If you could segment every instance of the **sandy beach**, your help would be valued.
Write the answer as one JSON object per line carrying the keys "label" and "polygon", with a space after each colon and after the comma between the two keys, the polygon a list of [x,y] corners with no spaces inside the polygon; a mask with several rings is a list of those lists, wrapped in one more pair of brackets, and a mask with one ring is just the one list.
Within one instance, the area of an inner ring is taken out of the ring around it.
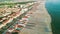
{"label": "sandy beach", "polygon": [[20,34],[52,34],[50,24],[51,20],[50,16],[47,11],[45,7],[45,1],[47,0],[35,0],[38,1],[39,5],[35,8],[34,9],[33,11],[32,9],[33,13],[29,19],[29,23],[28,24],[34,25],[32,26],[28,26],[21,31]]}

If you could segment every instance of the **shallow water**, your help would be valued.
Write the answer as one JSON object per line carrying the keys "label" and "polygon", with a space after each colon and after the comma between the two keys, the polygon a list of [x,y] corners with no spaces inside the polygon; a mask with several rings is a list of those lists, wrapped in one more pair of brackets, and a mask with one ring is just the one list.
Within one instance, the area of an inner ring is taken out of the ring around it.
{"label": "shallow water", "polygon": [[51,25],[52,23],[52,29],[54,33],[55,34],[60,34],[59,32],[60,30],[60,0],[47,0],[45,5],[47,10],[50,15],[52,19]]}

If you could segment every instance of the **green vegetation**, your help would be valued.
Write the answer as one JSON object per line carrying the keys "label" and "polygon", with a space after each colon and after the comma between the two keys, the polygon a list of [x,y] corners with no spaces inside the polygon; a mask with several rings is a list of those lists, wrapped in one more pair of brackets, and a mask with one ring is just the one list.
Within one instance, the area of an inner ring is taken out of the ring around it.
{"label": "green vegetation", "polygon": [[[5,34],[6,30],[9,28],[10,28],[17,23],[18,20],[16,19],[21,19],[22,18],[26,15],[29,10],[31,10],[32,9],[32,5],[29,6],[25,8],[28,8],[28,11],[26,11],[26,12],[21,15],[18,17],[14,19],[13,20],[13,21],[7,24],[5,25],[7,26],[2,27],[0,30],[0,34],[4,33]],[[6,5],[10,5],[8,6],[11,7],[17,4],[24,4],[33,2],[35,1],[29,1],[27,2],[23,2],[11,3],[0,3],[0,6],[4,7],[2,6]],[[12,34],[19,34],[17,32],[13,32]],[[16,29],[19,30],[21,29]],[[1,18],[3,18],[2,16]]]}

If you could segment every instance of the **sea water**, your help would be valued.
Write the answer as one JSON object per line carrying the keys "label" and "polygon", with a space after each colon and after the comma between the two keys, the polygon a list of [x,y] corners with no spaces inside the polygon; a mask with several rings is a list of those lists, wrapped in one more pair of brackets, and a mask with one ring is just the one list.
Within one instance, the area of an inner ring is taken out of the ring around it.
{"label": "sea water", "polygon": [[51,25],[53,34],[60,34],[60,0],[46,0],[45,7],[50,15],[52,20],[51,21]]}

